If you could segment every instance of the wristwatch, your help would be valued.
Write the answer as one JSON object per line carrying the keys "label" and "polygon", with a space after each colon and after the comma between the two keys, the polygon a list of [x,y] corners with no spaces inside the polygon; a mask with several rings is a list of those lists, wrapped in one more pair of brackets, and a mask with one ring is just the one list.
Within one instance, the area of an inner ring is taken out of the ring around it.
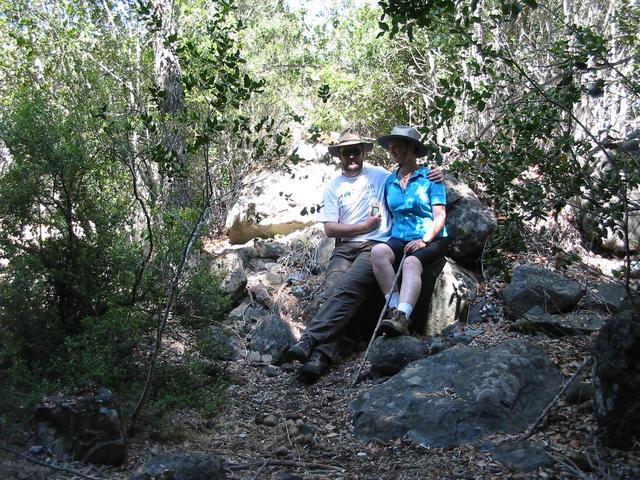
{"label": "wristwatch", "polygon": [[422,240],[425,244],[429,244],[431,242],[427,239],[429,238],[429,234],[425,234],[422,238]]}

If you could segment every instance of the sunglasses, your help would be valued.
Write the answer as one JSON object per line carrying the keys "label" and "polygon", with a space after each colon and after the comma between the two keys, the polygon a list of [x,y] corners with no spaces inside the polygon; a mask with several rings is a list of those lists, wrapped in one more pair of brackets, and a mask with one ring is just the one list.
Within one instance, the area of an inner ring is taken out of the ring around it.
{"label": "sunglasses", "polygon": [[360,148],[347,148],[340,151],[341,156],[343,157],[360,156],[362,152]]}

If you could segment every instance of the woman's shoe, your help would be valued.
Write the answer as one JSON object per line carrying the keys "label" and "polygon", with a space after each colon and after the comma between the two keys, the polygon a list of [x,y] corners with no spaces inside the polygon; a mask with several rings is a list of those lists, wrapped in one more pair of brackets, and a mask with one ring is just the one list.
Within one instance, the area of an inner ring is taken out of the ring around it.
{"label": "woman's shoe", "polygon": [[380,323],[379,332],[380,334],[384,334],[390,337],[402,335],[409,335],[410,321],[404,312],[396,309],[391,309],[387,317]]}

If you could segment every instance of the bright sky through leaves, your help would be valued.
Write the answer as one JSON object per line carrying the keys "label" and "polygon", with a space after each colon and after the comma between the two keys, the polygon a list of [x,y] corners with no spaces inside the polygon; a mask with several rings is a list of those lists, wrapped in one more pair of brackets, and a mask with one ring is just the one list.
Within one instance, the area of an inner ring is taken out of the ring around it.
{"label": "bright sky through leaves", "polygon": [[377,4],[377,0],[339,0],[335,1],[319,0],[287,0],[286,3],[292,10],[298,10],[303,8],[307,11],[306,18],[306,22],[313,24],[322,22],[324,14],[328,13],[334,6],[339,10],[354,7],[358,7],[365,4],[369,4],[373,5]]}

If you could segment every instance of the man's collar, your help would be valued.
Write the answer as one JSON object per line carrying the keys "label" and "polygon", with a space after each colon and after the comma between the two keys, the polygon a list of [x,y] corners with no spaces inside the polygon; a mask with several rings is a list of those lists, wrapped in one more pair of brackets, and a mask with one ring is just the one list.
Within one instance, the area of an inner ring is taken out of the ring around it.
{"label": "man's collar", "polygon": [[[421,165],[412,173],[411,178],[415,176],[421,176],[427,178],[427,168],[425,165]],[[399,168],[396,168],[393,172],[394,174],[390,177],[392,181],[392,182],[399,183],[398,174]]]}

